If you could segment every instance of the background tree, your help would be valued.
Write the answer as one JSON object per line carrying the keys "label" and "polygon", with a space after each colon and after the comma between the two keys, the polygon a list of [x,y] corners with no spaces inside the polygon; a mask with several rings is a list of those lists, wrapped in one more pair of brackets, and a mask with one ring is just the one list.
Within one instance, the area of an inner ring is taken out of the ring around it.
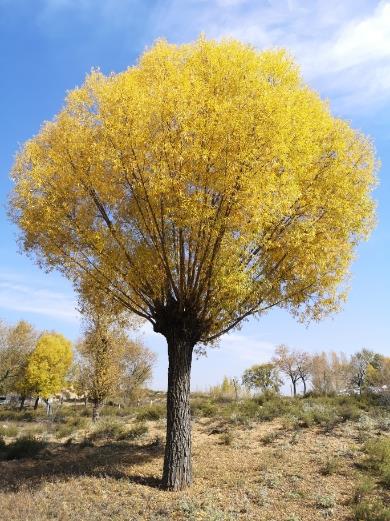
{"label": "background tree", "polygon": [[96,70],[88,76],[83,86],[69,93],[64,109],[21,149],[12,172],[15,186],[11,199],[11,216],[21,229],[23,247],[48,268],[58,268],[85,292],[103,291],[118,305],[150,321],[155,331],[165,336],[168,346],[167,439],[162,484],[169,489],[184,489],[191,481],[190,371],[194,347],[207,344],[234,328],[251,315],[260,315],[278,305],[305,319],[317,319],[336,310],[345,296],[344,282],[357,243],[369,234],[373,223],[374,204],[370,195],[375,183],[375,160],[371,142],[344,122],[332,116],[327,105],[305,85],[293,60],[283,51],[259,52],[237,41],[207,41],[202,38],[193,44],[176,46],[160,41],[143,55],[137,65],[120,74],[106,77]]}
{"label": "background tree", "polygon": [[311,368],[310,373],[312,388],[315,393],[328,395],[342,391],[345,391],[349,388],[351,376],[350,360],[342,353],[333,352],[329,353],[322,352],[311,356]]}
{"label": "background tree", "polygon": [[380,367],[381,355],[367,349],[363,349],[351,357],[351,385],[358,387],[360,396],[365,388],[370,384],[369,377],[373,378],[374,374]]}
{"label": "background tree", "polygon": [[37,343],[35,348],[29,356],[21,386],[25,390],[47,400],[51,396],[61,391],[65,384],[65,380],[72,363],[73,354],[71,342],[62,335],[57,333],[46,333],[41,335]]}
{"label": "background tree", "polygon": [[296,359],[297,369],[299,377],[303,384],[303,395],[305,396],[307,392],[307,383],[310,377],[311,371],[311,357],[308,353],[304,352],[297,352],[296,355]]}
{"label": "background tree", "polygon": [[[38,337],[38,333],[31,324],[22,320],[13,326],[6,325],[5,323],[0,322],[0,386],[1,392],[9,392],[16,391],[18,387],[18,381],[22,378],[27,361],[28,356],[35,347]],[[25,401],[22,394],[22,402]]]}
{"label": "background tree", "polygon": [[270,363],[266,364],[255,365],[244,371],[242,379],[243,385],[250,389],[260,390],[263,393],[278,393],[281,385],[283,383],[279,376],[278,368],[273,364]]}
{"label": "background tree", "polygon": [[274,364],[283,372],[287,375],[291,382],[294,398],[297,394],[297,384],[300,378],[300,371],[298,365],[299,356],[296,352],[292,351],[285,345],[281,345],[276,348],[275,353],[273,360]]}
{"label": "background tree", "polygon": [[113,322],[111,317],[102,313],[95,314],[89,316],[84,337],[77,345],[77,349],[82,358],[79,362],[78,379],[76,385],[93,403],[92,420],[97,421],[100,416],[99,412],[102,405],[107,398],[120,396],[130,397],[134,393],[150,379],[153,365],[155,358],[154,354],[140,343],[130,339],[124,330],[117,324]]}

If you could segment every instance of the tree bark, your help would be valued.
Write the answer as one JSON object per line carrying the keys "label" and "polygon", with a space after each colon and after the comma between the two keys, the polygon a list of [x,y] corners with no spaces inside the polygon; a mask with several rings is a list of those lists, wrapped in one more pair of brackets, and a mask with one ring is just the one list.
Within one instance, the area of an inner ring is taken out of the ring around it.
{"label": "tree bark", "polygon": [[94,400],[92,414],[92,420],[93,422],[97,422],[100,418],[100,414],[101,402],[97,400]]}
{"label": "tree bark", "polygon": [[26,398],[25,396],[21,396],[20,403],[20,410],[23,410]]}
{"label": "tree bark", "polygon": [[304,379],[302,379],[303,385],[303,395],[306,396],[307,387],[306,386],[306,380]]}
{"label": "tree bark", "polygon": [[38,395],[35,401],[34,408],[34,410],[37,410],[39,402],[39,397]]}
{"label": "tree bark", "polygon": [[162,484],[165,489],[174,491],[183,490],[192,483],[191,444],[191,424],[190,401],[190,379],[193,348],[193,343],[174,334],[168,338],[168,356],[169,360],[167,402],[167,425],[166,442]]}

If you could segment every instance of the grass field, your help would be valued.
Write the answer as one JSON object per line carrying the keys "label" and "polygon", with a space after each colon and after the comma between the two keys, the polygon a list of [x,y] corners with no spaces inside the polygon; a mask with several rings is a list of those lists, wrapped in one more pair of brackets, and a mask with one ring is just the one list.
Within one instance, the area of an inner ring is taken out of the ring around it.
{"label": "grass field", "polygon": [[157,401],[150,406],[122,409],[108,407],[104,409],[99,424],[92,425],[89,418],[90,410],[80,405],[63,405],[49,421],[41,410],[21,412],[2,408],[0,412],[0,519],[6,521],[36,521],[57,520],[66,521],[199,520],[216,521],[245,520],[268,521],[314,521],[324,519],[343,520],[390,521],[390,411],[373,400],[341,397],[296,399],[278,398],[269,400],[247,399],[237,402],[227,399],[217,400],[205,395],[195,395],[192,400],[194,484],[188,491],[177,493],[165,492],[159,488],[164,448],[165,417],[163,400]]}

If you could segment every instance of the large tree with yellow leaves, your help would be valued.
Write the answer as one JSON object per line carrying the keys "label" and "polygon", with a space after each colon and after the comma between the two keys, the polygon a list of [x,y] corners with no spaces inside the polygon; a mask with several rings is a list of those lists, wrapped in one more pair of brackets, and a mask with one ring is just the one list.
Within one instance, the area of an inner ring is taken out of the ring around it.
{"label": "large tree with yellow leaves", "polygon": [[137,65],[119,74],[105,76],[97,70],[90,74],[83,85],[69,93],[64,109],[21,149],[12,171],[15,185],[11,200],[13,220],[21,227],[24,250],[34,253],[42,266],[60,268],[85,294],[103,291],[121,308],[126,308],[152,323],[155,331],[167,337],[169,361],[167,407],[167,440],[162,484],[169,489],[183,489],[191,482],[190,375],[193,347],[212,342],[251,315],[261,315],[274,306],[284,307],[300,317],[317,319],[336,310],[345,293],[343,286],[357,243],[369,233],[373,223],[373,204],[371,193],[374,184],[375,158],[370,141],[343,121],[332,116],[327,104],[305,85],[293,60],[283,51],[260,52],[237,41],[208,41],[203,38],[192,44],[176,46],[160,41],[143,55]]}

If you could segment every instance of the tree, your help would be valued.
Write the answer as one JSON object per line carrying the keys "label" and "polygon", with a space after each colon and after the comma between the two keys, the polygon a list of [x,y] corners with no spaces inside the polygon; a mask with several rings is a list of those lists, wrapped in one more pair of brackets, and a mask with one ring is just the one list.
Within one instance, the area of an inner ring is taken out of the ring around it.
{"label": "tree", "polygon": [[329,353],[322,352],[311,356],[311,360],[310,377],[313,391],[319,394],[324,394],[326,395],[346,390],[349,386],[351,377],[351,370],[350,363],[345,354],[333,352]]}
{"label": "tree", "polygon": [[305,396],[307,392],[307,383],[310,377],[311,367],[311,358],[309,354],[305,352],[296,352],[296,358],[297,370],[300,378],[303,384],[303,395]]}
{"label": "tree", "polygon": [[125,395],[129,396],[142,386],[151,376],[151,372],[155,357],[153,353],[144,347],[141,343],[130,339],[124,330],[114,323],[109,316],[96,313],[90,316],[84,337],[76,346],[81,358],[78,365],[76,387],[93,402],[92,420],[97,421],[100,415],[99,411],[104,401],[111,396]]}
{"label": "tree", "polygon": [[27,392],[31,392],[42,398],[46,399],[62,390],[65,383],[66,376],[71,366],[73,356],[71,342],[62,335],[57,333],[43,333],[39,339],[35,348],[29,356],[27,363],[23,380],[21,382],[21,387]]}
{"label": "tree", "polygon": [[[35,347],[39,335],[32,325],[22,320],[13,326],[9,326],[0,322],[0,386],[3,392],[11,392],[17,390],[18,384],[18,380],[23,376],[28,356]],[[24,401],[25,396],[22,395],[22,406]]]}
{"label": "tree", "polygon": [[244,371],[242,379],[243,385],[250,389],[259,389],[263,393],[279,393],[280,385],[282,384],[277,367],[274,364],[268,363],[267,364],[255,365]]}
{"label": "tree", "polygon": [[375,184],[375,160],[371,141],[331,114],[328,105],[303,83],[298,68],[285,51],[259,52],[237,41],[207,41],[201,37],[196,43],[177,46],[160,41],[143,55],[138,64],[122,73],[106,77],[94,70],[81,87],[69,92],[65,108],[20,150],[11,173],[15,184],[9,205],[12,219],[21,229],[23,247],[47,268],[58,268],[73,281],[77,290],[91,294],[97,290],[105,292],[121,310],[125,308],[152,323],[154,331],[165,336],[168,346],[167,438],[162,485],[168,489],[181,490],[191,483],[190,371],[194,348],[211,343],[252,315],[261,315],[277,305],[304,319],[319,318],[338,309],[345,295],[344,282],[358,241],[368,236],[373,224],[374,204],[370,194]]}
{"label": "tree", "polygon": [[273,359],[274,364],[283,372],[290,378],[293,390],[293,396],[295,397],[297,394],[297,384],[301,376],[298,362],[299,356],[296,352],[290,351],[288,347],[284,345],[281,345],[276,348],[275,355]]}
{"label": "tree", "polygon": [[381,356],[367,349],[363,349],[351,357],[351,382],[352,386],[357,386],[359,389],[359,394],[361,395],[364,388],[368,386],[369,382],[369,377],[373,378],[373,370],[375,371],[379,369],[381,360]]}

